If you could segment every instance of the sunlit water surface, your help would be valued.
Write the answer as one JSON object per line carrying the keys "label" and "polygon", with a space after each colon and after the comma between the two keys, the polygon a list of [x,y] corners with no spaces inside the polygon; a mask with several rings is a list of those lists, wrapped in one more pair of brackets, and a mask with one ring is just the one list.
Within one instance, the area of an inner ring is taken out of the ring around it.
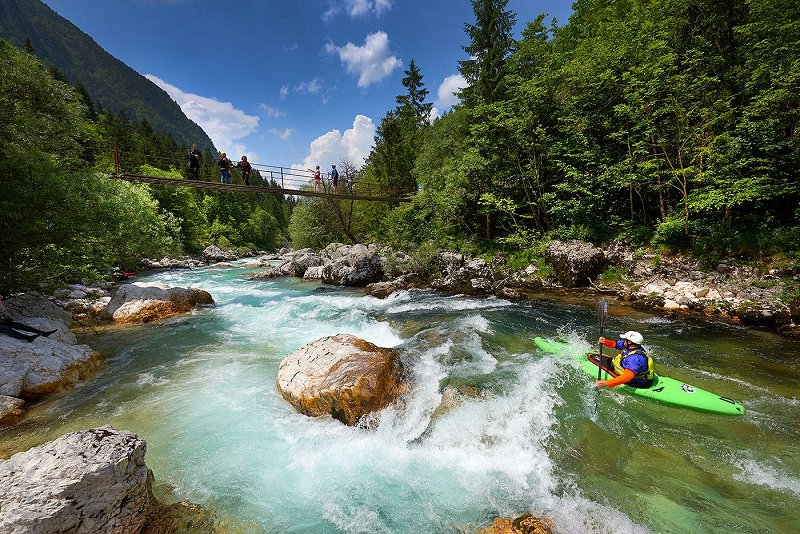
{"label": "sunlit water surface", "polygon": [[[147,461],[159,482],[173,487],[175,498],[205,504],[246,532],[463,532],[488,523],[492,517],[531,513],[553,518],[558,532],[800,532],[800,343],[744,328],[674,321],[612,306],[608,333],[640,329],[660,372],[743,402],[748,412],[738,418],[693,413],[612,392],[602,392],[596,417],[591,382],[573,362],[540,353],[531,342],[535,335],[568,339],[574,351],[586,350],[599,333],[590,306],[536,301],[519,305],[493,298],[449,297],[427,291],[399,292],[382,301],[352,289],[331,287],[289,278],[249,281],[243,268],[163,272],[142,279],[203,288],[213,295],[217,306],[156,324],[119,328],[84,339],[104,354],[108,366],[91,380],[35,409],[22,425],[0,436],[0,443],[6,455],[71,431],[106,424],[135,431],[148,442]],[[279,396],[275,384],[279,363],[287,354],[313,340],[344,331],[377,344],[400,348],[411,376],[411,390],[400,405],[377,414],[374,430],[349,428],[332,419],[301,416]],[[452,409],[432,417],[447,384],[465,391],[481,388],[483,395],[463,395]]]}

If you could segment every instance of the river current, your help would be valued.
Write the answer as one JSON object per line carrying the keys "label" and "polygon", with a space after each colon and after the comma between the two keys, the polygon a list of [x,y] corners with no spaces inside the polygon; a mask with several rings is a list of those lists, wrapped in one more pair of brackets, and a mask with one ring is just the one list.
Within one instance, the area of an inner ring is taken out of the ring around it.
{"label": "river current", "polygon": [[[223,519],[223,530],[238,532],[467,532],[497,517],[531,513],[552,518],[557,532],[800,532],[800,343],[742,327],[673,320],[612,306],[607,331],[611,335],[631,329],[642,331],[658,372],[742,402],[748,411],[742,418],[708,415],[664,406],[612,391],[603,391],[594,415],[595,393],[575,362],[540,353],[531,341],[535,335],[568,339],[574,351],[587,350],[599,334],[591,305],[536,301],[517,304],[500,299],[447,296],[424,290],[402,291],[380,301],[355,289],[333,287],[292,278],[247,281],[247,268],[210,268],[149,274],[140,280],[197,286],[212,293],[216,306],[155,324],[118,327],[82,339],[104,354],[107,364],[94,378],[34,409],[22,424],[0,436],[3,457],[71,431],[107,424],[134,431],[147,442],[147,463],[174,498],[208,505]],[[303,417],[282,399],[275,386],[278,365],[288,353],[316,339],[345,331],[379,345],[401,348],[412,386],[403,402],[376,415],[371,429],[347,427],[332,419]],[[446,385],[462,392],[449,410],[435,413]]]}

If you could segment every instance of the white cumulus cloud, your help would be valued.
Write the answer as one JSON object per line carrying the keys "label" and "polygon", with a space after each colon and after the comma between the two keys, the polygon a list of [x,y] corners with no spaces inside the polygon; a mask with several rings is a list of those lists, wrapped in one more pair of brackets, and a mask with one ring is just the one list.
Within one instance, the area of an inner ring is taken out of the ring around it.
{"label": "white cumulus cloud", "polygon": [[289,86],[287,85],[282,85],[280,89],[280,98],[281,100],[285,100],[289,93]]}
{"label": "white cumulus cloud", "polygon": [[445,109],[449,108],[458,103],[459,99],[456,93],[461,89],[468,86],[468,84],[464,77],[460,74],[454,74],[444,79],[438,89],[437,95],[436,106]]}
{"label": "white cumulus cloud", "polygon": [[223,102],[211,97],[206,97],[186,92],[154,75],[146,74],[145,77],[165,91],[181,108],[186,116],[198,124],[209,136],[217,148],[230,154],[239,153],[245,150],[244,146],[236,142],[257,130],[259,125],[259,116],[249,115],[243,111],[235,108],[231,102]]}
{"label": "white cumulus cloud", "polygon": [[356,115],[351,128],[346,129],[343,133],[336,129],[330,131],[318,137],[310,143],[308,154],[302,163],[293,165],[293,167],[303,169],[313,169],[317,164],[323,169],[329,169],[332,163],[338,164],[346,160],[358,167],[362,165],[370,153],[374,140],[375,126],[371,118],[364,115]]}
{"label": "white cumulus cloud", "polygon": [[402,61],[393,55],[389,47],[389,38],[385,32],[380,31],[367,35],[363,47],[349,42],[344,46],[340,47],[330,42],[326,44],[325,49],[330,54],[337,54],[349,73],[359,75],[358,87],[364,88],[387,77],[396,69],[402,67]]}

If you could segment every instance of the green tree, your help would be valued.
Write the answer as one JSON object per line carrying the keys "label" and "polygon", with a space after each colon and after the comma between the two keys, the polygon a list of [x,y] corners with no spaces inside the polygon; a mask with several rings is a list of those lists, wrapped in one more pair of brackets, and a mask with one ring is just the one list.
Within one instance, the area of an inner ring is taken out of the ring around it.
{"label": "green tree", "polygon": [[476,20],[474,24],[465,23],[465,31],[470,39],[470,43],[462,48],[471,58],[459,62],[459,70],[469,84],[462,92],[462,100],[466,105],[471,106],[479,102],[492,103],[503,98],[503,79],[506,73],[506,61],[515,44],[512,32],[517,16],[507,9],[508,0],[471,0],[472,7]]}

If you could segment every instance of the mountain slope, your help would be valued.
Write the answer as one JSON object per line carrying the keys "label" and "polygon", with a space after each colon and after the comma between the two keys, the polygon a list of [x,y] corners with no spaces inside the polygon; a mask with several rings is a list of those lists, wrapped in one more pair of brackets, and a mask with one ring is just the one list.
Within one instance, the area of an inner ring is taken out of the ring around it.
{"label": "mountain slope", "polygon": [[213,142],[199,126],[185,116],[180,107],[160,88],[104,50],[90,37],[39,0],[0,0],[0,36],[16,46],[22,47],[28,37],[36,53],[41,59],[58,67],[72,83],[80,82],[86,89],[92,100],[109,110],[122,113],[134,120],[147,120],[155,131],[171,134],[180,144],[198,143],[202,147],[214,150]]}

